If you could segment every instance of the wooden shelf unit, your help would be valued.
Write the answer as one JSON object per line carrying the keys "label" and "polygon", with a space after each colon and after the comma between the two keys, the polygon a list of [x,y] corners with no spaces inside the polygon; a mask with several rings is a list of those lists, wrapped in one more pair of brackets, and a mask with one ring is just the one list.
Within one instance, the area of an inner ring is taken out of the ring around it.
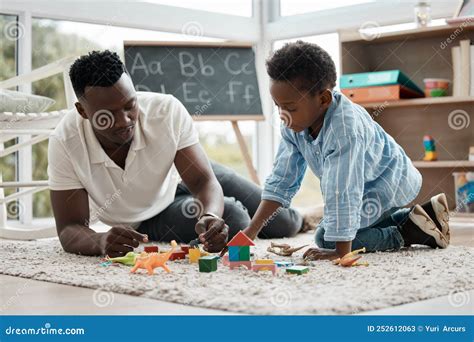
{"label": "wooden shelf unit", "polygon": [[[474,171],[474,162],[468,161],[469,147],[474,145],[474,97],[450,97],[409,99],[362,104],[380,125],[401,145],[423,175],[423,187],[415,202],[422,203],[437,193],[445,192],[451,209],[455,207],[454,184],[453,172]],[[385,33],[381,34],[373,40],[366,40],[354,30],[340,32],[340,69],[342,74],[400,69],[420,87],[424,87],[423,78],[442,78],[453,79],[451,48],[459,45],[460,40],[469,39],[474,42],[474,23],[462,27],[451,25],[440,26]],[[424,154],[423,137],[426,133],[434,137],[439,161],[428,162],[422,161]],[[448,116],[454,111],[464,111],[469,117],[470,124],[462,129],[454,129],[449,125]]]}

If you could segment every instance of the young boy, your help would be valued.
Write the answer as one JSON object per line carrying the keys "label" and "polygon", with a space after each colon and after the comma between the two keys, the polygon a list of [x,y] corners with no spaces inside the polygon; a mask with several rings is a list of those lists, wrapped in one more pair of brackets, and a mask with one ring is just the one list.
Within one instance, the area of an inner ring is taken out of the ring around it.
{"label": "young boy", "polygon": [[422,177],[400,146],[374,121],[363,107],[353,103],[346,97],[333,89],[336,83],[336,71],[334,63],[327,52],[315,44],[299,41],[287,44],[267,60],[267,71],[271,79],[270,92],[284,124],[281,129],[282,138],[271,175],[266,180],[260,205],[245,233],[253,240],[281,206],[288,207],[293,197],[299,190],[307,165],[320,180],[325,205],[324,216],[318,227],[315,238],[317,246],[325,249],[311,248],[304,255],[311,259],[335,259],[355,249],[366,247],[367,251],[396,250],[412,244],[421,244],[436,248],[446,248],[449,243],[448,207],[445,195],[440,194],[432,198],[428,203],[410,208],[401,208],[415,199],[421,189]]}

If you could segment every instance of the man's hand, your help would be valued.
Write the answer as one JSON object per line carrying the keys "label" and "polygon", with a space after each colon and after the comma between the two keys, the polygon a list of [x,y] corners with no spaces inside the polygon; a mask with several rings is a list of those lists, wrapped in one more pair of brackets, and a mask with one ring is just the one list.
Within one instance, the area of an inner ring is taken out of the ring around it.
{"label": "man's hand", "polygon": [[199,237],[199,239],[204,246],[204,249],[209,252],[214,253],[219,252],[226,247],[226,245],[228,238],[229,227],[225,223],[223,219],[210,216],[204,216],[196,223],[195,230]]}
{"label": "man's hand", "polygon": [[336,251],[337,250],[330,250],[314,248],[310,248],[303,254],[303,258],[306,260],[334,260],[338,258],[339,258],[339,256]]}
{"label": "man's hand", "polygon": [[100,245],[101,255],[107,255],[111,257],[115,257],[122,256],[131,251],[135,248],[138,247],[140,242],[148,242],[148,236],[140,233],[136,231],[130,227],[118,226],[113,226],[107,233],[103,233],[99,241]]}

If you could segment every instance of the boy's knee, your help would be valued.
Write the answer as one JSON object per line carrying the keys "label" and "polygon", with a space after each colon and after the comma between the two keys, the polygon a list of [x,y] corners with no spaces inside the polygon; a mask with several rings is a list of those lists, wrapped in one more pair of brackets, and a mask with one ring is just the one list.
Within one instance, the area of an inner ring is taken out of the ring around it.
{"label": "boy's knee", "polygon": [[229,238],[236,234],[237,232],[246,228],[249,226],[251,220],[247,210],[241,202],[232,197],[224,197],[224,211],[223,218],[229,227]]}

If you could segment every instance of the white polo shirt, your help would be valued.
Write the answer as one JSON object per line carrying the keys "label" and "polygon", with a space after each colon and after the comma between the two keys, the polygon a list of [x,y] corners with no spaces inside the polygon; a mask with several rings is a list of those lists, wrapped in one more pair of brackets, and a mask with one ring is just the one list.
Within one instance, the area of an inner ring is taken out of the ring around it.
{"label": "white polo shirt", "polygon": [[138,92],[139,115],[132,143],[126,159],[125,169],[120,168],[105,152],[94,134],[90,121],[83,119],[75,109],[66,114],[49,139],[48,166],[49,186],[51,190],[85,189],[89,196],[91,223],[99,220],[109,225],[128,224],[136,228],[143,221],[158,214],[171,204],[180,178],[174,165],[176,151],[200,142],[191,117],[183,105],[174,96],[148,92]]}

